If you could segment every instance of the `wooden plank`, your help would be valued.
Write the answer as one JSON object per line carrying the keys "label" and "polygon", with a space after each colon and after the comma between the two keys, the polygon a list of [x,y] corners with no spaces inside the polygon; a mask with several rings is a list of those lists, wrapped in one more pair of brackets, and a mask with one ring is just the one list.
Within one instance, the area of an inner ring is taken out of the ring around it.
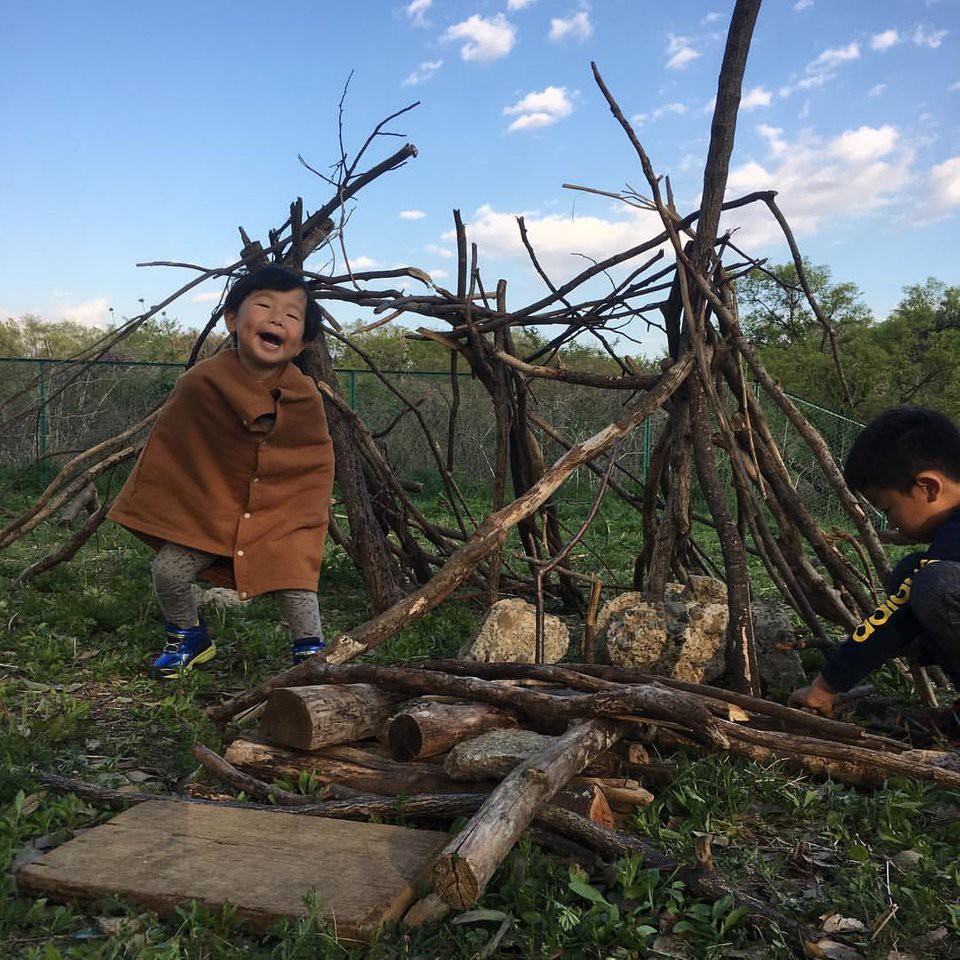
{"label": "wooden plank", "polygon": [[116,894],[164,915],[193,900],[215,909],[229,902],[254,930],[262,931],[281,918],[307,914],[303,897],[314,888],[321,910],[340,939],[367,940],[383,922],[399,919],[415,898],[417,884],[425,875],[431,860],[450,838],[444,833],[386,825],[350,822],[260,811],[150,801],[134,807],[43,855],[20,870],[16,879],[22,891],[57,899],[89,901]]}

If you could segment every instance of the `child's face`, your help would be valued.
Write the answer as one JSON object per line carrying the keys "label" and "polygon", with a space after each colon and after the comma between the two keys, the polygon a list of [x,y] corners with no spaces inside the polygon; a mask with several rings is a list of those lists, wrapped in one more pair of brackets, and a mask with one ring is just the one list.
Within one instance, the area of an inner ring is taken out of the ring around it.
{"label": "child's face", "polygon": [[264,290],[254,291],[245,298],[235,313],[225,313],[225,320],[228,330],[236,335],[238,354],[241,363],[259,379],[263,380],[294,358],[302,349],[307,296],[302,289],[296,288],[289,291]]}
{"label": "child's face", "polygon": [[917,477],[908,492],[883,488],[870,488],[864,491],[864,495],[875,507],[886,515],[889,525],[898,530],[909,540],[915,542],[930,542],[937,529],[955,505],[947,502],[939,475],[923,473]]}

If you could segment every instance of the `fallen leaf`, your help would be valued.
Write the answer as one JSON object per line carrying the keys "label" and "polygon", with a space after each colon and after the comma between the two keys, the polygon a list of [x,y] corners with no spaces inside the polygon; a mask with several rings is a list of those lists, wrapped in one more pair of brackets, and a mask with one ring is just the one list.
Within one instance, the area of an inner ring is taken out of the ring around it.
{"label": "fallen leaf", "polygon": [[827,939],[815,942],[805,941],[803,945],[805,956],[813,958],[824,958],[824,960],[862,960],[862,954],[853,948],[841,943]]}
{"label": "fallen leaf", "polygon": [[129,936],[137,933],[141,931],[143,927],[142,923],[138,918],[118,917],[107,917],[103,916],[96,918],[96,922],[99,929],[105,934],[109,936]]}
{"label": "fallen leaf", "polygon": [[24,799],[20,813],[24,816],[28,816],[38,809],[42,800],[46,795],[46,791],[40,790],[29,795]]}
{"label": "fallen leaf", "polygon": [[652,948],[659,956],[673,958],[677,960],[689,960],[690,955],[687,951],[687,947],[680,938],[670,935],[660,935],[653,941]]}
{"label": "fallen leaf", "polygon": [[823,931],[827,933],[841,933],[862,932],[865,928],[864,923],[859,920],[854,918],[844,917],[837,913],[825,914],[819,918],[823,921],[822,926]]}
{"label": "fallen leaf", "polygon": [[453,924],[461,924],[490,921],[501,922],[510,917],[510,914],[498,910],[488,909],[477,909],[461,913],[452,919]]}

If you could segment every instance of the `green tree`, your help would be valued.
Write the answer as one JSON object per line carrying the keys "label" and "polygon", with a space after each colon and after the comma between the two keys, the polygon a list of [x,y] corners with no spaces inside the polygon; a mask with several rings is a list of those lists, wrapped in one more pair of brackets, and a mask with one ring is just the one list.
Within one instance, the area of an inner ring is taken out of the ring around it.
{"label": "green tree", "polygon": [[[761,359],[768,370],[790,392],[833,409],[843,409],[847,407],[827,332],[815,315],[801,287],[793,262],[754,270],[737,282],[737,291],[744,331],[759,349]],[[862,400],[861,385],[853,382],[847,368],[852,347],[870,327],[873,319],[870,309],[862,302],[862,293],[853,282],[832,283],[830,267],[804,262],[804,272],[821,312],[836,333],[839,353],[853,398],[854,413]]]}
{"label": "green tree", "polygon": [[862,416],[871,417],[884,408],[904,403],[915,403],[934,407],[956,418],[960,415],[960,286],[949,286],[932,277],[925,282],[904,288],[904,297],[886,320],[869,328],[850,345],[850,371],[864,387],[859,407]]}

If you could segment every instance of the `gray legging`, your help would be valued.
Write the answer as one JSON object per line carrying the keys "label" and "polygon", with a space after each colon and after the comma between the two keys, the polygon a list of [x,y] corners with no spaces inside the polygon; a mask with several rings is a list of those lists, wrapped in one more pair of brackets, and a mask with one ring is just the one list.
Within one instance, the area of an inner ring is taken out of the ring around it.
{"label": "gray legging", "polygon": [[[198,604],[192,585],[199,574],[217,559],[215,555],[167,542],[159,550],[152,564],[153,584],[163,614],[168,622],[179,627],[189,627],[198,623]],[[291,639],[295,641],[310,637],[323,638],[317,595],[309,590],[281,590],[274,593],[280,598],[284,616],[288,622]]]}

